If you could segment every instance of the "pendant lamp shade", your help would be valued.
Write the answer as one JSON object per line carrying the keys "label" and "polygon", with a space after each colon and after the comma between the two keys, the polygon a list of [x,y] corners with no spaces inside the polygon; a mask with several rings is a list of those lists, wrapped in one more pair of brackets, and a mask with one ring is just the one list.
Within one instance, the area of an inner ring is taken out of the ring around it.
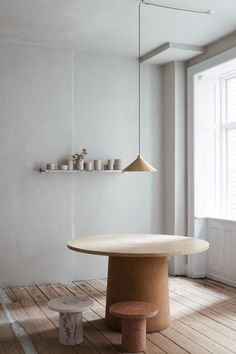
{"label": "pendant lamp shade", "polygon": [[157,170],[146,161],[145,161],[141,155],[137,155],[139,156],[129,165],[122,171],[127,172],[157,172]]}
{"label": "pendant lamp shade", "polygon": [[139,146],[138,155],[136,159],[122,171],[125,172],[156,172],[158,171],[142,158],[141,153],[141,74],[141,63],[140,61],[141,51],[141,5],[143,4],[143,0],[139,3],[139,8],[138,27],[139,31],[138,44],[138,51],[139,49],[138,56],[138,66],[139,70],[138,75],[139,73],[138,80],[138,93],[139,91],[138,98],[138,120],[139,134],[138,138]]}

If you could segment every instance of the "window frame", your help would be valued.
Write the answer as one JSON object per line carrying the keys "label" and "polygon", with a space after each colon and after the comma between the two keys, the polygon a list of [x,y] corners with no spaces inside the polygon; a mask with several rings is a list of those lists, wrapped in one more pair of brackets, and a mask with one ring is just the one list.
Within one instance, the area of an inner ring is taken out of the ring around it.
{"label": "window frame", "polygon": [[220,169],[220,183],[221,189],[220,187],[221,202],[220,213],[223,214],[236,216],[236,210],[234,213],[230,208],[229,185],[229,176],[228,157],[229,159],[228,152],[228,137],[229,131],[236,130],[236,122],[228,121],[228,96],[227,83],[229,80],[236,79],[236,73],[235,71],[224,75],[219,78],[220,92],[220,143],[219,141],[220,147],[220,157],[219,155],[220,163],[219,161]]}

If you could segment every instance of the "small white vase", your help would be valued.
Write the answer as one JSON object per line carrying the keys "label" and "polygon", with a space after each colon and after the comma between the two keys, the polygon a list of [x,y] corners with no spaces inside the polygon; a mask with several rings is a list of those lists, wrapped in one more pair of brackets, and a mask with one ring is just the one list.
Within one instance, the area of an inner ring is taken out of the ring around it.
{"label": "small white vase", "polygon": [[69,170],[73,170],[73,157],[71,157],[73,156],[69,157],[68,162],[68,168]]}
{"label": "small white vase", "polygon": [[77,168],[78,170],[83,171],[84,169],[84,160],[83,159],[78,161],[77,162]]}
{"label": "small white vase", "polygon": [[85,163],[85,170],[90,171],[92,171],[93,167],[92,161],[88,161],[86,162]]}
{"label": "small white vase", "polygon": [[113,170],[114,164],[114,160],[113,159],[109,159],[108,162],[108,170]]}
{"label": "small white vase", "polygon": [[49,170],[55,170],[56,168],[56,164],[54,163],[47,163],[46,168]]}
{"label": "small white vase", "polygon": [[94,160],[94,170],[99,171],[102,169],[102,161],[100,160]]}
{"label": "small white vase", "polygon": [[61,165],[60,166],[60,170],[68,170],[68,165],[63,164]]}

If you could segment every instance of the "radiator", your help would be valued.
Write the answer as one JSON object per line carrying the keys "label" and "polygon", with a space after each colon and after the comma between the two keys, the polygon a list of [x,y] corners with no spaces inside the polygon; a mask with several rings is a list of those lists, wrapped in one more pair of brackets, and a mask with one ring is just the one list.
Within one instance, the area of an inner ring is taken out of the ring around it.
{"label": "radiator", "polygon": [[236,286],[236,221],[225,220],[221,219],[207,218],[207,237],[210,244],[208,255],[207,266],[207,270],[206,274],[208,278],[214,279],[230,285]]}

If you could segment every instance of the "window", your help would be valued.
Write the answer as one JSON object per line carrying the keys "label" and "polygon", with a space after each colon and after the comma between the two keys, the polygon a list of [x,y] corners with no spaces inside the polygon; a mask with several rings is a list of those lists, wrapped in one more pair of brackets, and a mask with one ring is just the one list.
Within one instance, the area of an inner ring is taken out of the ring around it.
{"label": "window", "polygon": [[216,216],[229,214],[236,218],[236,71],[229,74],[218,73],[207,71],[195,77],[194,102],[194,113],[195,117],[194,130],[194,144],[195,156],[194,165],[195,211],[197,216]]}
{"label": "window", "polygon": [[221,104],[221,139],[220,143],[221,151],[221,169],[224,175],[222,177],[222,205],[225,206],[224,209],[225,213],[230,214],[236,214],[236,75],[232,75],[224,77],[220,80]]}
{"label": "window", "polygon": [[226,118],[227,123],[234,122],[236,122],[236,76],[234,76],[227,79],[226,80],[226,104],[227,120]]}

